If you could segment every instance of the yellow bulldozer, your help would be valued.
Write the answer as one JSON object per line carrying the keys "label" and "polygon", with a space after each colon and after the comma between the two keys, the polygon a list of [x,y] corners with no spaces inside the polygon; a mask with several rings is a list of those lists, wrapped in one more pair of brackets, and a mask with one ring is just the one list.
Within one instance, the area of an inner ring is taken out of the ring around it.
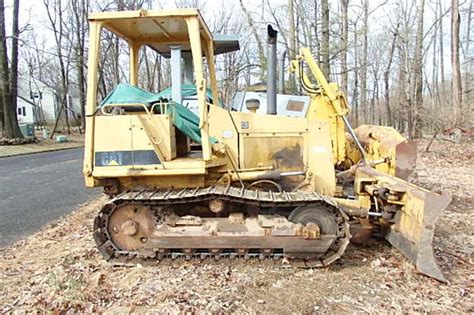
{"label": "yellow bulldozer", "polygon": [[[197,9],[177,9],[90,13],[86,138],[83,172],[87,188],[102,186],[110,199],[95,217],[93,236],[99,252],[110,262],[125,264],[143,260],[181,259],[279,259],[294,266],[316,267],[329,265],[342,256],[349,242],[364,242],[373,237],[385,238],[415,264],[419,271],[441,281],[446,281],[434,258],[432,243],[436,220],[450,202],[450,197],[415,186],[407,181],[416,160],[416,147],[391,128],[379,126],[362,126],[353,131],[347,117],[349,109],[345,96],[335,83],[328,83],[308,49],[303,48],[290,66],[311,101],[304,117],[286,117],[278,114],[275,104],[276,32],[269,26],[268,51],[267,114],[257,114],[258,100],[247,100],[247,112],[231,111],[220,103],[216,75],[215,54],[225,52],[229,43],[215,39]],[[97,92],[101,33],[104,29],[113,33],[129,44],[129,84],[121,84],[106,98],[99,102]],[[138,88],[139,52],[142,45],[170,58],[172,86],[167,93],[153,93]],[[189,93],[182,88],[182,63],[184,57],[192,67],[193,92]],[[196,112],[182,104],[185,93],[195,96]]]}

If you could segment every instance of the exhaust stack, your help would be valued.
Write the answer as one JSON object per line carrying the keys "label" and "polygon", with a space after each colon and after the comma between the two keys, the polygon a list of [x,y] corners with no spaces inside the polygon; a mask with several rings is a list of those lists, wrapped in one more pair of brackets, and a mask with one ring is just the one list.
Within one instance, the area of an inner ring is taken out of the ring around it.
{"label": "exhaust stack", "polygon": [[279,87],[278,92],[281,94],[285,94],[285,80],[284,82],[285,74],[285,62],[287,51],[286,49],[282,52],[281,57],[279,63],[279,81],[278,79]]}
{"label": "exhaust stack", "polygon": [[181,103],[182,101],[182,77],[181,62],[181,58],[182,54],[180,45],[170,45],[171,53],[171,77],[172,85],[171,83],[172,95],[172,99],[174,102]]}
{"label": "exhaust stack", "polygon": [[267,115],[277,115],[276,96],[277,93],[276,88],[276,77],[277,57],[276,52],[277,40],[277,36],[278,32],[273,29],[271,25],[268,25],[267,30],[268,34],[267,41]]}

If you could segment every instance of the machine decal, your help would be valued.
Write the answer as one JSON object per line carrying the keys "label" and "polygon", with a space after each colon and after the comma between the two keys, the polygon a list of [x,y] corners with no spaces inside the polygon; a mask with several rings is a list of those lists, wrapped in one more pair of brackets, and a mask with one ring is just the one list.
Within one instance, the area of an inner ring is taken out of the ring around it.
{"label": "machine decal", "polygon": [[135,165],[140,165],[161,164],[161,162],[158,158],[153,150],[137,150],[133,151],[118,151],[96,152],[95,155],[95,166],[112,166]]}

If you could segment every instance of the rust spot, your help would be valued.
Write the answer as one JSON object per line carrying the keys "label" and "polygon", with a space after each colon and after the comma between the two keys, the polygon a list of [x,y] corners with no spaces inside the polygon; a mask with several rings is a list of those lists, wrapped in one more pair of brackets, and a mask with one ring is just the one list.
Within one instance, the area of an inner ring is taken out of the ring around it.
{"label": "rust spot", "polygon": [[[302,149],[299,143],[298,143],[291,147],[286,147],[277,151],[272,155],[272,159],[274,164],[275,169],[282,171],[294,171],[303,170],[305,167],[303,159],[303,154]],[[304,176],[292,176],[290,177],[284,177],[280,179],[279,183],[283,190],[292,190],[300,184],[304,180]]]}
{"label": "rust spot", "polygon": [[296,144],[292,147],[286,147],[282,149],[275,152],[272,156],[272,160],[274,161],[274,165],[276,169],[285,170],[289,170],[296,169],[300,170],[304,168],[303,156],[302,149],[299,144]]}

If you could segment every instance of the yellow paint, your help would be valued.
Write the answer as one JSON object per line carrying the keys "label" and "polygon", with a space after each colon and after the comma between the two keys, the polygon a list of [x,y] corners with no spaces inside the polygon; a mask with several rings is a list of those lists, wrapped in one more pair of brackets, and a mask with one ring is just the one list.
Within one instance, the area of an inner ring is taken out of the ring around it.
{"label": "yellow paint", "polygon": [[[235,167],[242,168],[269,167],[278,168],[284,171],[290,171],[299,170],[307,172],[307,178],[314,190],[332,196],[335,192],[335,177],[329,131],[329,127],[325,121],[312,121],[305,118],[286,117],[273,115],[262,115],[239,112],[231,112],[213,105],[209,114],[210,135],[225,143],[230,156],[237,157],[238,163]],[[279,165],[279,156],[284,155],[285,149],[294,150],[297,146],[300,150],[301,164],[295,159],[291,165]],[[233,138],[227,138],[223,135],[228,135],[231,130]],[[228,163],[226,167],[232,170],[232,165]]]}
{"label": "yellow paint", "polygon": [[[367,152],[369,165],[349,168],[360,160],[360,154],[353,142],[346,138],[346,128],[343,119],[348,113],[349,108],[345,97],[336,84],[327,81],[307,48],[303,48],[295,60],[291,62],[291,70],[299,75],[306,86],[311,100],[305,117],[299,118],[251,113],[232,112],[218,106],[218,93],[215,69],[213,37],[197,9],[179,9],[175,10],[148,10],[90,13],[90,26],[86,118],[87,125],[83,171],[87,188],[118,184],[117,189],[122,191],[138,187],[174,189],[202,187],[212,185],[240,185],[240,180],[246,185],[258,179],[276,179],[281,185],[287,180],[288,190],[298,189],[317,192],[332,197],[344,197],[341,185],[336,188],[335,167],[346,169],[342,176],[353,170],[354,180],[354,198],[341,198],[331,199],[341,206],[362,214],[378,210],[380,191],[387,193],[387,199],[382,202],[398,212],[391,227],[392,243],[403,242],[423,247],[428,246],[437,217],[450,201],[444,196],[435,194],[393,176],[397,167],[397,151],[406,140],[393,129],[371,126],[358,129],[358,134]],[[97,110],[97,94],[100,33],[105,27],[129,44],[129,80],[132,85],[138,85],[138,64],[139,48],[144,45],[159,51],[171,44],[180,45],[183,50],[192,52],[199,108],[199,127],[202,139],[201,149],[190,150],[194,146],[172,123],[171,114],[166,111],[166,104],[159,104],[161,115],[141,104],[109,104],[111,111],[105,109]],[[97,152],[123,151],[128,154],[139,150],[156,155],[159,160],[147,165],[121,165],[112,159],[107,166],[95,166],[94,158]],[[205,94],[209,84],[215,104],[207,104]],[[300,65],[304,62],[309,68],[311,75],[304,74]],[[296,172],[287,177],[277,178],[284,172]],[[371,224],[367,217],[357,218],[365,224]],[[136,111],[123,110],[132,106]],[[384,224],[384,219],[378,218],[378,223]],[[218,140],[211,144],[210,137]]]}
{"label": "yellow paint", "polygon": [[[97,67],[100,31],[104,27],[121,37],[130,45],[130,83],[136,85],[138,76],[138,50],[143,44],[158,50],[172,43],[192,52],[199,108],[200,128],[202,139],[202,152],[191,154],[188,140],[177,137],[178,132],[171,122],[173,118],[163,110],[160,115],[140,104],[112,104],[111,107],[136,106],[139,111],[129,113],[91,116],[96,110],[96,88],[89,89],[87,103],[88,125],[84,169],[87,185],[102,185],[105,179],[114,178],[124,182],[155,186],[166,187],[176,186],[177,178],[183,178],[180,186],[213,183],[227,173],[233,181],[240,180],[238,174],[250,180],[272,170],[305,172],[305,180],[313,190],[332,196],[336,193],[335,165],[346,161],[353,148],[346,140],[343,118],[348,112],[348,106],[344,94],[339,91],[337,84],[328,82],[317,65],[308,49],[303,48],[295,61],[291,63],[292,72],[300,73],[300,62],[306,62],[312,76],[302,75],[302,79],[307,85],[314,86],[309,77],[315,79],[319,90],[309,93],[311,101],[306,117],[299,118],[232,112],[206,102],[205,90],[209,86],[217,104],[218,94],[214,60],[214,45],[211,33],[197,10],[185,9],[181,10],[111,12],[94,13],[90,15],[91,45],[89,49],[89,72],[88,83],[90,87],[97,87]],[[153,150],[162,163],[154,165],[94,167],[94,153],[121,150]],[[375,139],[370,143],[369,154],[372,159],[383,157],[383,142]],[[367,209],[369,201],[361,189],[359,204]],[[217,138],[218,144],[210,144],[209,137]],[[188,176],[199,180],[187,181]],[[382,166],[376,167],[383,171]]]}
{"label": "yellow paint", "polygon": [[89,30],[90,34],[89,45],[88,74],[87,85],[88,83],[86,106],[86,120],[85,143],[84,163],[83,172],[86,178],[85,181],[87,186],[91,187],[95,181],[91,178],[93,167],[94,145],[93,139],[94,137],[94,131],[95,117],[92,116],[96,110],[97,94],[97,88],[98,78],[97,74],[98,68],[98,57],[100,46],[100,34],[103,22],[90,22]]}
{"label": "yellow paint", "polygon": [[[308,86],[312,87],[319,86],[318,90],[307,92],[311,100],[306,116],[310,120],[314,120],[323,121],[327,123],[330,129],[330,136],[332,145],[333,157],[333,163],[338,164],[346,160],[345,143],[345,126],[342,117],[348,114],[348,106],[344,94],[338,90],[337,84],[333,83],[329,83],[321,71],[308,48],[301,48],[296,60],[292,61],[290,70],[298,75],[302,74],[301,80]],[[303,62],[308,65],[310,72],[317,82],[312,82],[304,72],[300,65]]]}

